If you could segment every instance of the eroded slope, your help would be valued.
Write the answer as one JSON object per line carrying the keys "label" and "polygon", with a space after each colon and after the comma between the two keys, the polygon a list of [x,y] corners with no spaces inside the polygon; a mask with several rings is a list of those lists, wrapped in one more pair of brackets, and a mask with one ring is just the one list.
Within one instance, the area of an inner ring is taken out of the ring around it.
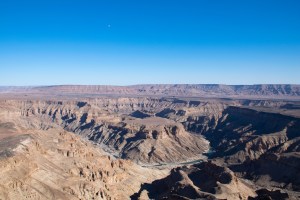
{"label": "eroded slope", "polygon": [[[82,101],[64,100],[58,101],[30,100],[11,100],[1,101],[0,124],[0,153],[4,158],[3,163],[6,179],[3,179],[2,192],[7,198],[20,198],[28,193],[28,198],[85,198],[125,198],[135,193],[132,197],[150,198],[225,198],[270,197],[278,194],[285,198],[298,199],[299,193],[299,138],[300,123],[297,115],[289,116],[284,114],[290,103],[279,101],[249,101],[241,100],[233,101],[160,98],[96,98]],[[153,165],[159,163],[168,163],[157,167],[161,169],[174,167],[184,161],[203,159],[203,152],[216,163],[206,162],[189,166],[194,162],[186,163],[187,167],[175,168],[167,177],[167,170],[157,171]],[[232,180],[225,183],[219,178],[220,172]],[[15,160],[20,157],[21,165],[14,165]],[[141,167],[128,160],[132,160],[148,167]],[[22,181],[10,183],[8,177]],[[115,159],[113,156],[128,159],[127,161]],[[236,188],[244,192],[239,196]],[[207,152],[209,140],[211,149]],[[35,165],[28,165],[32,159]],[[84,143],[82,137],[90,141]],[[64,182],[63,177],[71,181]],[[164,190],[156,190],[161,186]],[[217,171],[208,169],[222,169]],[[284,191],[275,192],[274,189]],[[40,196],[44,192],[47,196]],[[243,178],[249,179],[246,183]],[[98,145],[93,146],[90,142]]]}
{"label": "eroded slope", "polygon": [[0,181],[0,199],[101,199],[128,199],[128,197],[139,189],[141,183],[153,181],[153,180],[166,175],[166,171],[140,167],[130,161],[115,159],[89,143],[84,141],[80,137],[56,127],[45,130],[27,129],[22,131],[27,137],[22,139],[15,143],[14,147],[9,155],[2,155],[0,161],[0,168],[1,172]]}

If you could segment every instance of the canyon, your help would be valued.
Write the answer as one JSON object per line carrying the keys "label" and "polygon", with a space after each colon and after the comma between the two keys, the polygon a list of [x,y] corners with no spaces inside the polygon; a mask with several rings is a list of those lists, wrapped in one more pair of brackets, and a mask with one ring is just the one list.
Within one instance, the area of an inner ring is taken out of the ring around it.
{"label": "canyon", "polygon": [[262,85],[240,86],[216,85],[137,85],[135,86],[51,86],[29,87],[0,87],[0,199],[300,199],[300,85]]}
{"label": "canyon", "polygon": [[300,91],[300,85],[282,84],[276,84],[278,85],[270,84],[244,85],[234,85],[212,84],[144,84],[142,85],[122,86],[100,85],[67,85],[45,86],[9,87],[0,87],[0,93],[27,94],[33,95],[35,94],[49,96],[49,94],[57,96],[66,95],[79,96],[77,95],[94,96],[108,95],[119,96],[156,96],[160,97],[165,96],[188,97],[206,97],[229,98],[268,98],[277,99],[281,98],[286,99],[299,99]]}

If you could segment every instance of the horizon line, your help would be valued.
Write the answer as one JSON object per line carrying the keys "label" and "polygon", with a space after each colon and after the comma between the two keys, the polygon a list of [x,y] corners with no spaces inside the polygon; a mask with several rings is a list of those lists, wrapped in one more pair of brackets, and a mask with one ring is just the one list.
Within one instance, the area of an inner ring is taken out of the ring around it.
{"label": "horizon line", "polygon": [[130,87],[135,86],[160,85],[203,85],[222,86],[259,86],[270,85],[275,86],[282,85],[299,86],[300,84],[300,83],[294,84],[296,83],[267,83],[259,84],[261,83],[255,84],[226,84],[220,83],[222,84],[214,83],[146,83],[144,84],[135,84],[125,85],[101,84],[61,84],[37,85],[0,85],[0,87],[26,87],[30,88],[41,87],[48,87],[67,86],[99,86],[118,87]]}

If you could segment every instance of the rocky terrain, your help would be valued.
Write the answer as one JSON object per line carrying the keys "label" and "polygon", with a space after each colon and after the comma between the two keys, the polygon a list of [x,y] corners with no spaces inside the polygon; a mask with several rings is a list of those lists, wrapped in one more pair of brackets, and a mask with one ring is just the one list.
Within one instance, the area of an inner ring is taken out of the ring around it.
{"label": "rocky terrain", "polygon": [[[105,152],[74,134],[66,131],[59,127],[45,128],[41,129],[36,127],[38,123],[27,123],[27,120],[21,117],[17,122],[10,122],[10,124],[5,124],[1,123],[1,127],[5,126],[8,129],[14,129],[14,133],[10,136],[2,136],[5,131],[2,127],[0,134],[2,137],[0,149],[0,167],[1,171],[0,182],[0,199],[105,199],[126,199],[133,193],[139,189],[141,183],[152,181],[167,174],[167,170],[144,168],[128,160],[124,160],[116,159]],[[6,118],[2,116],[1,120],[10,120]]]}
{"label": "rocky terrain", "polygon": [[107,95],[130,96],[160,96],[195,97],[202,97],[245,98],[254,98],[291,99],[299,99],[300,93],[300,85],[287,85],[280,84],[274,85],[270,84],[262,85],[230,85],[208,84],[157,84],[155,85],[148,84],[144,85],[120,86],[84,85],[73,85],[26,87],[0,87],[0,93],[27,94],[37,94],[50,95],[48,94],[59,96],[63,94],[71,94],[75,96],[79,94],[92,95]]}
{"label": "rocky terrain", "polygon": [[[68,86],[13,88],[8,87],[0,89],[0,164],[2,175],[0,179],[0,199],[154,199],[277,199],[300,199],[300,102],[289,97],[298,97],[298,86],[278,85],[251,86],[189,85],[143,85],[126,87],[89,86]],[[268,99],[245,99],[201,98],[196,96],[205,90],[209,92],[222,91],[217,95],[222,94],[247,96],[247,95],[268,97]],[[170,97],[175,90],[178,97]],[[273,94],[278,99],[269,99]],[[289,100],[279,99],[287,96]],[[189,95],[192,90],[194,95]]]}
{"label": "rocky terrain", "polygon": [[143,99],[115,99],[115,103],[106,99],[98,99],[96,104],[90,104],[86,102],[53,102],[29,101],[25,102],[13,101],[7,101],[6,105],[19,108],[14,111],[9,111],[11,115],[21,116],[30,119],[42,119],[37,128],[48,128],[54,125],[58,125],[67,131],[71,131],[88,139],[96,143],[105,145],[119,157],[123,158],[127,158],[143,163],[151,163],[184,161],[198,156],[202,153],[208,150],[209,143],[200,135],[191,134],[186,131],[181,123],[171,120],[158,117],[150,117],[143,119],[131,117],[126,115],[136,111],[131,107],[134,103],[138,107],[146,107],[154,110],[161,106],[168,106],[169,102],[160,102],[157,100]]}
{"label": "rocky terrain", "polygon": [[234,175],[234,173],[227,168],[219,166],[210,162],[202,162],[202,163],[189,166],[180,167],[172,169],[169,175],[163,179],[157,180],[149,184],[147,183],[142,185],[140,191],[132,196],[133,199],[143,198],[146,199],[200,199],[198,198],[207,199],[247,199],[247,197],[256,195],[254,190],[247,183],[242,181]]}

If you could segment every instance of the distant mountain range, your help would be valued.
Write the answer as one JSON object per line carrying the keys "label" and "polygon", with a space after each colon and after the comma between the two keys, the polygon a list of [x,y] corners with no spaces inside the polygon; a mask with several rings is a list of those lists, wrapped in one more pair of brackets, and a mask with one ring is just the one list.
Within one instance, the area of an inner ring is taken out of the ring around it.
{"label": "distant mountain range", "polygon": [[64,95],[75,94],[104,95],[149,96],[165,96],[188,97],[211,97],[224,98],[228,97],[233,98],[300,98],[300,85],[282,84],[272,84],[250,85],[231,85],[209,84],[147,84],[143,85],[119,86],[93,85],[68,85],[46,86],[19,87],[9,86],[4,86],[0,87],[0,93],[25,93],[32,94],[30,93],[41,94],[59,94]]}

